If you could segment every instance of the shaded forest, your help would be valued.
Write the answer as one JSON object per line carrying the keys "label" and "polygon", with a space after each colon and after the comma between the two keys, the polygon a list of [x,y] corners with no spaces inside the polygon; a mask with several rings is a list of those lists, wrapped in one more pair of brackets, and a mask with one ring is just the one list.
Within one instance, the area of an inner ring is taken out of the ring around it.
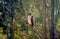
{"label": "shaded forest", "polygon": [[[0,0],[0,39],[60,39],[60,0]],[[33,24],[34,24],[32,28],[29,24],[28,26],[27,20],[27,16],[30,12],[33,16]]]}

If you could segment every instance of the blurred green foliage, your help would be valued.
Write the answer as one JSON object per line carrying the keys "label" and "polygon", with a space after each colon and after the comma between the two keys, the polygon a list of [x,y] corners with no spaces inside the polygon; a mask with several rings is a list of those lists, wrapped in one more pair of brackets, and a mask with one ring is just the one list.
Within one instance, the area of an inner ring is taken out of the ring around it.
{"label": "blurred green foliage", "polygon": [[[43,4],[42,0],[21,0],[22,4],[19,1],[16,3],[16,5],[15,5],[15,9],[14,9],[14,19],[13,19],[14,36],[13,37],[14,39],[39,39],[39,37],[40,37],[40,39],[42,39],[44,37],[42,36],[42,32],[43,30],[42,30],[42,11],[43,9],[42,8],[43,8],[43,5],[42,4]],[[51,10],[50,10],[51,7],[50,6],[51,5],[51,1],[50,0],[46,0],[46,33],[47,33],[47,39],[50,39],[49,24],[48,23],[49,23],[49,20],[51,15],[50,13],[51,13]],[[31,13],[33,15],[34,18],[34,30],[27,24],[27,15],[28,15],[28,13]],[[57,18],[58,21],[57,21],[57,23],[56,23],[56,28],[55,28],[56,29],[56,32],[55,31],[56,35],[57,35],[58,32],[60,32],[60,16],[58,16],[58,18]],[[59,5],[60,5],[60,3],[57,3],[57,4],[55,3],[56,4],[55,7],[57,9],[55,13],[56,14],[55,17],[57,14],[56,13],[58,13],[57,10],[59,11],[59,14],[58,15],[60,15],[60,9],[59,8],[60,8],[60,6]],[[8,15],[6,15],[6,19],[8,20],[3,22],[3,24],[5,24],[6,25],[6,23],[11,21],[11,17],[9,17]],[[6,34],[2,36],[1,34],[0,36],[2,39],[7,39],[3,37],[6,37]],[[10,23],[8,23],[8,27],[10,28]],[[0,28],[0,31],[3,32],[1,31],[2,29]],[[35,33],[39,33],[36,35]],[[58,6],[59,8],[56,7],[56,6]],[[40,33],[41,35],[39,36]],[[60,2],[59,0],[58,1]],[[56,0],[55,1],[56,2]],[[57,5],[57,4],[59,4]],[[7,12],[7,13],[9,13]],[[28,32],[27,32],[28,31]],[[38,35],[38,36],[37,35]],[[39,37],[38,37],[39,36]],[[41,37],[40,37],[41,36]]]}

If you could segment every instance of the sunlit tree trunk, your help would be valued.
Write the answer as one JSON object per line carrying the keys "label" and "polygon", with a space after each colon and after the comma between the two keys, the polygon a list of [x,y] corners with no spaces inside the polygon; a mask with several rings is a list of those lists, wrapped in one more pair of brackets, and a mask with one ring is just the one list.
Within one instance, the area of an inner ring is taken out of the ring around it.
{"label": "sunlit tree trunk", "polygon": [[46,39],[46,1],[44,0],[42,0],[43,4],[43,8],[42,17],[42,22],[43,34],[43,39]]}

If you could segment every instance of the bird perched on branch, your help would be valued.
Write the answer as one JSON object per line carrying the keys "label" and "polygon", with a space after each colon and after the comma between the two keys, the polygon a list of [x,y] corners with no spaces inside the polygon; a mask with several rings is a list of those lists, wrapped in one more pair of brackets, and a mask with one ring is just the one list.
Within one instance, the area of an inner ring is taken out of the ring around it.
{"label": "bird perched on branch", "polygon": [[27,17],[27,21],[29,25],[33,27],[33,17],[30,12]]}

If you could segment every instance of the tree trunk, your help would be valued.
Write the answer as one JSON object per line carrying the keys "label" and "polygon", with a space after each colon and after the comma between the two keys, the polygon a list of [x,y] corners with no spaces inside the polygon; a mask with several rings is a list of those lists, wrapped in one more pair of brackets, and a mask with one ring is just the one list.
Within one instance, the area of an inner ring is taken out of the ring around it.
{"label": "tree trunk", "polygon": [[43,4],[43,8],[42,17],[42,23],[43,35],[43,39],[46,39],[46,1],[44,0],[42,0]]}
{"label": "tree trunk", "polygon": [[14,31],[13,28],[13,24],[14,12],[14,6],[15,0],[11,0],[10,3],[11,1],[10,5],[11,3],[11,17],[10,28],[10,38],[8,39],[13,39],[13,35]]}
{"label": "tree trunk", "polygon": [[50,33],[50,39],[55,39],[54,27],[54,0],[51,0],[51,22]]}

